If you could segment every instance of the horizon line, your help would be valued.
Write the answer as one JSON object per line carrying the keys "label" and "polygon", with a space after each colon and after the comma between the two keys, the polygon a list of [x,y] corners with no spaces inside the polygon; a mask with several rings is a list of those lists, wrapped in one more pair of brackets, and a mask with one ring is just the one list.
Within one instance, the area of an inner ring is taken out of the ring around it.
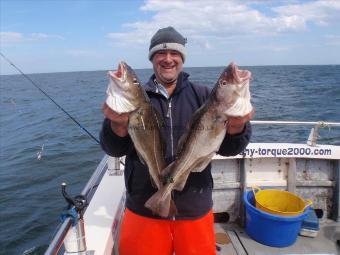
{"label": "horizon line", "polygon": [[[338,64],[287,64],[273,65],[269,64],[257,65],[237,65],[240,67],[259,67],[278,66],[336,66],[340,65],[340,63]],[[29,73],[25,72],[25,74],[46,74],[65,73],[84,72],[105,72],[109,70],[114,70],[112,69],[103,69],[101,70],[78,70],[64,71],[44,72],[37,72]],[[185,66],[184,65],[183,70],[189,68],[216,68],[227,67],[225,66]],[[17,73],[13,73],[1,74],[0,72],[0,76],[20,75],[22,75],[22,74],[18,72]],[[132,68],[135,70],[152,70],[152,67],[148,68]]]}

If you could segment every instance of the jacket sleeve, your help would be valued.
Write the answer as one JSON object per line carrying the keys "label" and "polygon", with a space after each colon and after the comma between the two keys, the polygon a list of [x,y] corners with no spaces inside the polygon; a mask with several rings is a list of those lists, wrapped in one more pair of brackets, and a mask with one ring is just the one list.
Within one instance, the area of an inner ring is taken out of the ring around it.
{"label": "jacket sleeve", "polygon": [[247,122],[243,131],[239,134],[233,135],[228,135],[227,133],[222,143],[218,152],[217,153],[223,156],[232,156],[236,155],[240,153],[245,149],[248,144],[249,143],[252,131],[250,122]]}
{"label": "jacket sleeve", "polygon": [[105,118],[103,122],[102,129],[100,133],[100,144],[102,149],[109,155],[115,157],[120,157],[126,155],[129,151],[133,149],[133,144],[131,139],[129,135],[125,137],[121,137],[117,135],[112,131],[109,119]]}

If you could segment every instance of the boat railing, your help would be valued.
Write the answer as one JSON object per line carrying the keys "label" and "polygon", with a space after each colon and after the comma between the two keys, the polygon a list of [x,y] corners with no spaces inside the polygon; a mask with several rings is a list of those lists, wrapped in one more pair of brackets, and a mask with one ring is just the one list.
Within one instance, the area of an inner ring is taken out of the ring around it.
{"label": "boat railing", "polygon": [[[99,164],[89,180],[83,189],[80,195],[84,196],[89,204],[93,195],[103,176],[107,170],[109,170],[111,175],[113,175],[113,171],[120,173],[120,158],[114,158],[114,169],[107,169],[107,164],[109,156],[105,155]],[[64,221],[58,230],[50,243],[48,248],[44,254],[47,255],[54,255],[58,254],[58,253],[61,248],[63,244],[67,234],[72,225],[72,219],[69,217],[64,220]],[[78,233],[81,235],[84,233]]]}
{"label": "boat railing", "polygon": [[317,121],[276,121],[258,120],[253,120],[252,119],[251,124],[260,125],[267,125],[271,124],[276,125],[297,125],[308,126],[313,125],[313,126],[317,125],[321,127],[332,127],[332,126],[336,127],[340,127],[340,122],[335,122]]}
{"label": "boat railing", "polygon": [[252,120],[254,121],[250,121],[252,125],[283,125],[288,126],[292,125],[297,126],[295,125],[302,126],[313,126],[311,129],[309,136],[307,140],[307,145],[314,146],[316,145],[318,137],[319,128],[321,128],[340,127],[340,122],[334,122],[316,121],[318,122],[312,121],[276,121],[256,120]]}
{"label": "boat railing", "polygon": [[[114,169],[108,169],[107,166],[109,156],[106,155],[101,161],[94,172],[84,188],[81,193],[81,195],[85,196],[89,203],[95,191],[95,189],[99,184],[106,170],[110,171],[110,175],[118,175],[122,174],[122,169],[120,169],[121,162],[120,158],[114,158]],[[276,121],[258,120],[254,120],[250,122],[253,125],[289,125],[310,126],[314,126],[311,131],[307,144],[312,145],[316,143],[318,128],[329,127],[340,127],[340,122],[331,122],[319,121],[315,122],[307,121]],[[72,218],[67,218],[62,224],[59,228],[57,232],[51,242],[48,248],[44,254],[47,255],[53,255],[58,254],[59,251],[64,242],[66,236],[69,230],[72,225]]]}

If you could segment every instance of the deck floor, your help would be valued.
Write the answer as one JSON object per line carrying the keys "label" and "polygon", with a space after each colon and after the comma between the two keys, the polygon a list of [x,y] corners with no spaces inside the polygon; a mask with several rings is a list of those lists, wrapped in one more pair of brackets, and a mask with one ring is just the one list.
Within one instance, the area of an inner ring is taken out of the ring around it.
{"label": "deck floor", "polygon": [[215,233],[226,233],[231,241],[224,244],[217,244],[221,250],[216,254],[221,255],[244,255],[242,254],[251,255],[288,254],[320,254],[324,255],[329,254],[340,254],[340,247],[337,245],[336,240],[340,240],[340,224],[333,221],[328,221],[320,225],[320,230],[317,236],[313,238],[309,237],[299,236],[296,242],[291,246],[284,248],[278,248],[266,246],[259,243],[250,238],[242,228],[237,225],[215,223]]}
{"label": "deck floor", "polygon": [[[219,239],[224,243],[217,243],[218,249],[217,255],[270,255],[274,254],[287,255],[299,254],[330,255],[335,255],[340,254],[340,246],[336,244],[336,240],[340,240],[340,222],[328,221],[320,224],[320,230],[317,237],[312,238],[310,237],[298,236],[297,241],[291,246],[284,248],[278,248],[266,246],[259,243],[250,238],[246,233],[245,230],[238,225],[234,224],[219,223],[215,223],[215,233],[219,235]],[[118,255],[117,242],[115,244],[114,249],[112,254]],[[116,241],[120,238],[117,237]]]}

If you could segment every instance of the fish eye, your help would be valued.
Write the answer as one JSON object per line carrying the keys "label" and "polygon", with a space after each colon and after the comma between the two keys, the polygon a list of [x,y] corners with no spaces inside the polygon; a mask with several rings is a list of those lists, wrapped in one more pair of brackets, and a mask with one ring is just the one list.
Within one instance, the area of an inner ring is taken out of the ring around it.
{"label": "fish eye", "polygon": [[220,85],[222,86],[226,86],[228,84],[226,80],[221,79],[219,82]]}

